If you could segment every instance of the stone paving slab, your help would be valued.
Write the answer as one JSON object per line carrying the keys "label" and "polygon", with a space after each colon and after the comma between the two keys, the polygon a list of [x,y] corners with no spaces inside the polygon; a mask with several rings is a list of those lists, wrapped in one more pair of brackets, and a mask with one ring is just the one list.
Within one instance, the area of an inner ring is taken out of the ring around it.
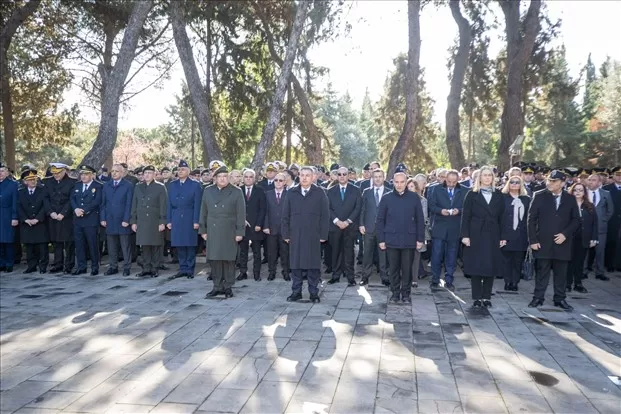
{"label": "stone paving slab", "polygon": [[522,281],[519,293],[502,291],[503,281],[496,279],[492,309],[471,310],[469,281],[458,274],[455,293],[442,289],[431,291],[426,280],[419,281],[410,306],[388,304],[389,293],[374,275],[369,286],[348,288],[344,282],[334,285],[321,284],[321,304],[285,302],[291,285],[281,279],[237,282],[232,300],[203,299],[213,284],[205,279],[208,269],[200,263],[196,279],[167,280],[173,268],[155,279],[115,276],[23,275],[23,265],[13,273],[0,275],[0,413],[428,413],[513,413],[536,412],[579,413],[621,413],[621,389],[618,384],[621,367],[621,274],[610,274],[611,281],[585,280],[589,294],[569,293],[568,300],[575,308],[574,313],[560,312],[548,302],[540,309],[527,308],[534,282]]}

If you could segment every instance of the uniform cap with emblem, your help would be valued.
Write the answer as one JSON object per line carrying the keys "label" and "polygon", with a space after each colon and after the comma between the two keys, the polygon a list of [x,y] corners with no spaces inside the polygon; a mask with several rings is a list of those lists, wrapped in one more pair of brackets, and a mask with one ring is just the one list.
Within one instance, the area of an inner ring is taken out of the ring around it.
{"label": "uniform cap with emblem", "polygon": [[138,167],[133,171],[135,175],[143,173],[144,169],[145,168],[141,166],[139,167]]}
{"label": "uniform cap with emblem", "polygon": [[356,171],[353,167],[349,167],[348,170],[350,173],[356,173]]}
{"label": "uniform cap with emblem", "polygon": [[62,163],[50,163],[50,171],[52,174],[56,174],[61,172],[64,170],[69,168],[66,164]]}
{"label": "uniform cap with emblem", "polygon": [[164,172],[169,172],[171,171],[170,168],[165,166],[166,167],[163,167],[159,170],[163,173]]}
{"label": "uniform cap with emblem", "polygon": [[579,173],[580,172],[578,168],[574,167],[566,167],[564,170],[568,176],[575,177],[577,177]]}
{"label": "uniform cap with emblem", "polygon": [[189,168],[189,166],[187,162],[185,160],[181,159],[179,162],[177,167],[180,168],[184,167],[185,168]]}
{"label": "uniform cap with emblem", "polygon": [[21,179],[24,180],[30,180],[37,179],[37,170],[33,169],[26,169],[28,170],[24,170],[21,174]]}
{"label": "uniform cap with emblem", "polygon": [[155,172],[156,170],[154,166],[152,165],[148,165],[144,167],[143,166],[142,171],[143,173],[149,171]]}
{"label": "uniform cap with emblem", "polygon": [[398,163],[395,169],[395,173],[400,173],[407,172],[408,170],[407,166],[403,163]]}
{"label": "uniform cap with emblem", "polygon": [[337,163],[335,163],[330,166],[330,172],[338,170],[340,167],[341,166]]}
{"label": "uniform cap with emblem", "polygon": [[621,166],[616,166],[612,168],[610,172],[611,172],[612,175],[620,175],[621,173]]}
{"label": "uniform cap with emblem", "polygon": [[294,169],[299,171],[300,168],[298,164],[294,163],[292,163],[289,167],[288,169],[290,170],[294,170]]}
{"label": "uniform cap with emblem", "polygon": [[214,171],[225,165],[224,162],[223,162],[219,160],[214,160],[210,162],[208,168],[210,169],[208,170]]}
{"label": "uniform cap with emblem", "polygon": [[363,167],[363,171],[370,171],[370,163],[366,163]]}
{"label": "uniform cap with emblem", "polygon": [[522,164],[520,167],[522,172],[526,174],[534,174],[536,169],[536,167],[532,164]]}
{"label": "uniform cap with emblem", "polygon": [[318,165],[320,166],[316,166],[317,170],[320,171],[325,174],[326,172],[326,168],[324,166]]}
{"label": "uniform cap with emblem", "polygon": [[202,172],[198,169],[195,169],[191,171],[191,175],[200,175],[201,173]]}
{"label": "uniform cap with emblem", "polygon": [[81,174],[88,173],[96,173],[96,170],[92,167],[88,165],[80,165],[78,169]]}
{"label": "uniform cap with emblem", "polygon": [[279,171],[277,170],[279,169],[276,163],[272,162],[268,162],[266,165],[265,170],[267,172]]}
{"label": "uniform cap with emblem", "polygon": [[562,170],[558,169],[555,169],[551,171],[548,178],[550,180],[560,180],[565,181],[567,177],[567,176]]}
{"label": "uniform cap with emblem", "polygon": [[608,176],[609,174],[608,169],[604,167],[595,167],[597,168],[593,168],[593,173],[595,173],[604,176]]}
{"label": "uniform cap with emblem", "polygon": [[229,173],[228,169],[226,165],[222,165],[213,172],[213,176],[216,177],[220,174],[224,173],[228,174]]}
{"label": "uniform cap with emblem", "polygon": [[578,177],[586,178],[586,177],[590,176],[591,172],[591,170],[586,168],[580,168],[578,172]]}

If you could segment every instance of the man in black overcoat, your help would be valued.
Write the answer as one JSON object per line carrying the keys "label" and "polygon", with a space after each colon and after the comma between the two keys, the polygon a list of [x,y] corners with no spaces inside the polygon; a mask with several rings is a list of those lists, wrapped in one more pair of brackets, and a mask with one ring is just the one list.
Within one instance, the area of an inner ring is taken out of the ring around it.
{"label": "man in black overcoat", "polygon": [[311,303],[320,302],[318,287],[321,271],[321,243],[327,241],[330,223],[329,202],[324,190],[312,183],[314,171],[312,167],[301,167],[300,172],[300,185],[289,190],[284,202],[282,217],[282,237],[289,245],[292,282],[292,293],[286,300],[291,301],[297,301],[302,299],[303,272],[306,272]]}
{"label": "man in black overcoat", "polygon": [[261,257],[261,245],[265,235],[262,231],[265,219],[266,211],[266,204],[265,193],[263,189],[255,184],[256,174],[254,170],[246,169],[243,174],[243,181],[244,185],[241,188],[244,195],[246,206],[246,232],[244,237],[240,243],[240,253],[239,258],[240,266],[240,273],[236,280],[242,280],[247,279],[249,245],[252,240],[253,264],[253,273],[255,281],[261,281],[260,275],[262,262]]}
{"label": "man in black overcoat", "polygon": [[49,207],[44,188],[41,186],[37,186],[37,171],[33,169],[28,169],[22,172],[21,178],[26,185],[19,190],[18,199],[18,214],[20,226],[20,242],[26,245],[27,267],[25,273],[31,273],[36,271],[38,266],[40,273],[46,273],[49,260],[48,246],[49,240],[49,235],[46,220],[47,212]]}
{"label": "man in black overcoat", "polygon": [[621,249],[621,165],[611,169],[614,182],[602,188],[610,192],[614,208],[613,214],[608,223],[608,232],[606,240],[605,257],[605,266],[609,272],[616,270],[621,270],[621,256],[619,253]]}
{"label": "man in black overcoat", "polygon": [[54,258],[50,272],[53,273],[64,271],[64,273],[71,273],[75,262],[75,248],[73,230],[73,215],[70,200],[72,194],[76,183],[67,173],[68,166],[62,163],[51,163],[50,166],[51,177],[47,177],[42,180],[49,206],[48,214],[50,218],[46,221],[50,237],[54,250]]}
{"label": "man in black overcoat", "polygon": [[359,188],[348,182],[348,170],[345,166],[337,169],[338,184],[329,189],[327,193],[329,202],[331,223],[329,237],[329,242],[331,247],[332,265],[333,274],[329,284],[338,283],[342,274],[347,278],[349,286],[355,286],[354,261],[354,244],[358,234],[358,225],[361,206],[361,194]]}
{"label": "man in black overcoat", "polygon": [[563,190],[566,178],[566,174],[558,170],[552,170],[547,182],[547,189],[536,192],[530,206],[528,218],[528,232],[529,242],[536,259],[536,275],[534,296],[528,307],[535,307],[543,305],[551,271],[554,271],[554,305],[565,310],[574,309],[565,301],[566,295],[567,269],[572,253],[572,237],[580,225],[578,206],[574,197]]}
{"label": "man in black overcoat", "polygon": [[263,232],[267,235],[266,240],[268,259],[268,272],[269,270],[268,280],[274,280],[276,272],[276,262],[280,256],[283,280],[290,281],[289,270],[289,247],[282,237],[281,223],[284,200],[287,194],[284,187],[286,178],[284,173],[278,173],[274,180],[274,189],[266,192],[266,204],[267,210]]}

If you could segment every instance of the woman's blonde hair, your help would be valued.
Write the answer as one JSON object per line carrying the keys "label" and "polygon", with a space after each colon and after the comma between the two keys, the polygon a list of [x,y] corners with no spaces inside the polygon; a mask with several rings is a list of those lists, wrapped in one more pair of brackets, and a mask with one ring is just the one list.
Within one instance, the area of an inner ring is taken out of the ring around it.
{"label": "woman's blonde hair", "polygon": [[474,183],[472,190],[474,192],[479,192],[479,191],[481,187],[481,178],[484,172],[489,172],[491,173],[493,178],[491,186],[493,190],[494,188],[494,181],[495,175],[494,170],[492,167],[488,166],[484,166],[479,169],[479,173]]}
{"label": "woman's blonde hair", "polygon": [[510,181],[514,179],[519,179],[520,181],[520,196],[527,196],[528,194],[522,177],[520,176],[514,175],[516,176],[509,176],[509,177],[504,186],[502,190],[502,193],[507,194],[509,194]]}

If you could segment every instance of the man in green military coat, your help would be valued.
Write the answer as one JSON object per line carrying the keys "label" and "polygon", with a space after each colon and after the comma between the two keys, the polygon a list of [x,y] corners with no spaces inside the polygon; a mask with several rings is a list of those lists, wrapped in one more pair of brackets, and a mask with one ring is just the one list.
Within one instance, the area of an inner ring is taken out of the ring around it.
{"label": "man in green military coat", "polygon": [[136,244],[142,247],[143,270],[137,276],[142,277],[146,276],[157,277],[162,260],[167,206],[167,194],[166,187],[155,180],[155,168],[150,165],[143,168],[143,181],[136,185],[133,195],[131,221],[132,229],[136,234]]}
{"label": "man in green military coat", "polygon": [[221,166],[213,173],[215,184],[207,187],[204,191],[202,200],[199,224],[199,231],[207,246],[207,259],[210,263],[214,285],[213,290],[206,294],[206,298],[224,294],[227,299],[233,296],[232,287],[235,281],[235,263],[239,241],[241,241],[245,233],[245,220],[246,216],[244,196],[239,188],[229,183],[228,170],[226,166]]}

